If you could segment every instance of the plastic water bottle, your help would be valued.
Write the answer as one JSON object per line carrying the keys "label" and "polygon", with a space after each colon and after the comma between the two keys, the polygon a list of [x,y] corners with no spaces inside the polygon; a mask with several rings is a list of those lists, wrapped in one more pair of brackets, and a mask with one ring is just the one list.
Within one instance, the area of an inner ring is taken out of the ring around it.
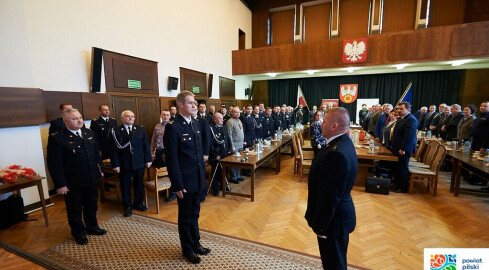
{"label": "plastic water bottle", "polygon": [[466,154],[470,154],[470,151],[471,145],[470,141],[466,141],[464,144],[463,149],[463,153]]}
{"label": "plastic water bottle", "polygon": [[432,130],[428,130],[426,134],[426,138],[429,139],[431,139],[432,134],[431,131]]}

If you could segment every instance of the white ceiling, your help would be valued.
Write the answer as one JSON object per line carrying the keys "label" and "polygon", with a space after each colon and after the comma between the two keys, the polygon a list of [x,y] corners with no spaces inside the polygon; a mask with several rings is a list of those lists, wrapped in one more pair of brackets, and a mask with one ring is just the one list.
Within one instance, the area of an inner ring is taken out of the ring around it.
{"label": "white ceiling", "polygon": [[312,75],[307,73],[307,71],[296,71],[275,73],[277,74],[274,78],[267,73],[243,75],[237,75],[237,77],[241,76],[245,76],[253,81],[277,79],[306,78],[311,77],[345,76],[356,75],[379,74],[409,72],[432,71],[448,70],[471,69],[489,69],[489,58],[479,58],[473,59],[469,62],[458,66],[452,66],[453,61],[440,61],[417,63],[409,63],[405,68],[401,69],[396,68],[397,65],[389,65],[367,66],[358,67],[352,66],[355,70],[352,72],[348,72],[347,68],[336,68],[313,70],[314,74]]}

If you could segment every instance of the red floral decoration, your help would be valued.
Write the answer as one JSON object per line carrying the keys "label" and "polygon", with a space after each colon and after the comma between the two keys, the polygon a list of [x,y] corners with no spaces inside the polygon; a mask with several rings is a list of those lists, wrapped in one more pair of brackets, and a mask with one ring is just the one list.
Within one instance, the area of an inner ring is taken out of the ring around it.
{"label": "red floral decoration", "polygon": [[24,179],[32,179],[36,176],[38,176],[38,174],[31,168],[25,168],[19,165],[12,165],[7,168],[8,169],[3,170],[0,170],[0,179],[2,183],[6,184],[18,182],[23,180]]}

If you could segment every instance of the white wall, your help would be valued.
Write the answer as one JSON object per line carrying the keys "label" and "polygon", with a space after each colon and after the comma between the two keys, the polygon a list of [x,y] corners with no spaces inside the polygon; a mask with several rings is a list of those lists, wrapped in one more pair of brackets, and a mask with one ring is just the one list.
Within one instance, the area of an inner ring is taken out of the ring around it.
{"label": "white wall", "polygon": [[[213,73],[213,98],[218,98],[219,76],[236,79],[237,98],[244,98],[244,89],[252,83],[245,75],[234,78],[232,74],[232,50],[238,50],[238,28],[246,33],[246,48],[251,48],[251,12],[238,0],[144,0],[140,1],[124,0],[48,0],[38,1],[0,0],[0,86],[17,87],[36,87],[52,91],[67,91],[88,92],[89,86],[91,46],[159,62],[158,71],[160,96],[175,96],[180,91],[170,91],[166,89],[168,76],[179,77],[179,66],[207,73]],[[15,163],[31,167],[40,168],[39,172],[45,175],[41,134],[41,126],[0,129],[0,145],[2,152],[0,159],[0,167]],[[31,156],[23,160],[19,160],[23,155],[19,154],[18,144],[9,142],[9,138],[15,138],[17,142],[30,140]]]}

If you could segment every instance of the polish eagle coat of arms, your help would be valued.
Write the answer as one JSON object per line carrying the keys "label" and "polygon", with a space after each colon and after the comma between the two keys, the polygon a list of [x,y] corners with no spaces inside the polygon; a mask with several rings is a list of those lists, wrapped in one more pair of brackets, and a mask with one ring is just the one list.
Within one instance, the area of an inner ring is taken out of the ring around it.
{"label": "polish eagle coat of arms", "polygon": [[357,63],[366,61],[367,53],[367,41],[366,37],[361,39],[348,40],[344,40],[343,45],[343,62],[346,63]]}
{"label": "polish eagle coat of arms", "polygon": [[354,102],[357,98],[358,94],[358,84],[343,84],[341,85],[340,86],[340,100],[344,103],[350,103]]}

